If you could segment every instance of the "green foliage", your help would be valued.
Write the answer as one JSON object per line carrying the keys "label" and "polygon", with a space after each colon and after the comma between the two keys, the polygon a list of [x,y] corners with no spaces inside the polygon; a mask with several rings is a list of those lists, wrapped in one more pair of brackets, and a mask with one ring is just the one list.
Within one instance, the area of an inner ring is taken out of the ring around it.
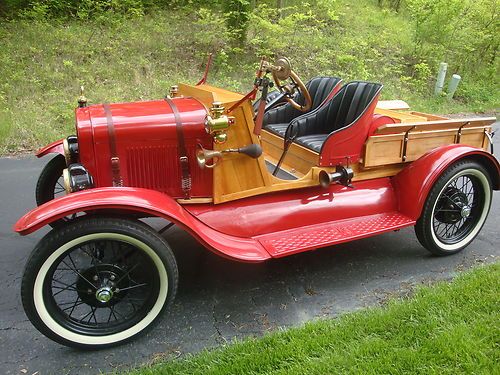
{"label": "green foliage", "polygon": [[386,307],[367,309],[335,319],[327,319],[311,322],[302,327],[275,332],[258,339],[247,339],[221,348],[139,369],[129,373],[136,375],[169,374],[285,374],[289,375],[310,374],[450,374],[498,374],[500,357],[498,342],[500,331],[498,323],[500,317],[498,285],[500,281],[500,264],[480,268],[461,276],[450,283],[441,283],[432,287],[421,287],[411,299],[391,300]]}
{"label": "green foliage", "polygon": [[414,43],[414,57],[428,62],[434,71],[442,60],[449,64],[449,71],[455,72],[465,76],[470,76],[483,80],[495,80],[498,84],[499,74],[498,50],[500,45],[500,24],[498,0],[406,0],[408,11],[415,24]]}
{"label": "green foliage", "polygon": [[237,40],[241,41],[245,40],[248,23],[250,16],[250,2],[247,0],[227,0],[223,2],[223,9],[225,13],[227,27],[232,33],[236,38]]}
{"label": "green foliage", "polygon": [[[231,11],[223,0],[123,0],[6,0],[10,9],[22,10],[23,18],[2,20],[0,30],[0,154],[34,148],[75,131],[72,110],[80,84],[86,85],[88,97],[94,102],[139,100],[162,97],[171,85],[182,81],[195,82],[200,78],[207,53],[214,52],[214,63],[209,76],[210,83],[245,93],[251,86],[256,65],[261,57],[288,56],[294,69],[305,81],[316,75],[338,76],[345,80],[369,80],[384,83],[382,99],[402,99],[408,101],[413,109],[427,112],[448,113],[460,111],[484,111],[498,108],[500,101],[498,62],[499,22],[493,0],[474,1],[444,0],[405,0],[398,13],[379,6],[376,0],[309,0],[309,4],[296,0],[283,0],[278,10],[276,0],[258,0],[254,9],[249,9],[247,0],[236,0]],[[460,73],[462,80],[453,101],[432,97],[432,91],[439,61],[448,61],[450,73]]]}
{"label": "green foliage", "polygon": [[[280,56],[284,55],[293,56],[306,56],[312,53],[317,48],[321,46],[323,23],[311,9],[310,5],[306,3],[304,7],[308,11],[303,11],[298,7],[285,7],[280,10],[269,6],[265,4],[258,6],[251,15],[251,19],[248,38],[248,44],[249,50],[256,58],[262,56]],[[303,43],[306,39],[309,43]]]}
{"label": "green foliage", "polygon": [[136,17],[144,15],[146,9],[150,8],[155,4],[154,0],[53,0],[33,0],[28,5],[21,8],[18,12],[20,16],[31,20],[42,21],[52,18],[66,19],[71,18],[83,19],[83,20],[103,18],[108,13],[125,16]]}
{"label": "green foliage", "polygon": [[397,12],[399,12],[404,2],[403,0],[378,0],[378,5],[383,8],[384,7],[386,7],[393,10]]}

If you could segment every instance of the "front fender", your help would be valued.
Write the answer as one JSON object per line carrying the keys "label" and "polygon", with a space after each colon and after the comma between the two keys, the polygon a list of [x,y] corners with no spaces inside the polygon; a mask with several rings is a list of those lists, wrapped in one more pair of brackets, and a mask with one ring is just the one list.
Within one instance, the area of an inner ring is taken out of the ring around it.
{"label": "front fender", "polygon": [[13,229],[22,235],[28,234],[58,219],[75,213],[88,211],[97,212],[101,210],[117,210],[127,212],[145,213],[149,216],[161,217],[177,224],[190,233],[206,247],[226,257],[240,261],[257,262],[269,259],[270,255],[258,242],[250,238],[242,238],[224,234],[213,229],[204,224],[191,215],[171,197],[156,191],[141,188],[119,187],[103,187],[70,194],[48,202],[32,210],[18,220]]}
{"label": "front fender", "polygon": [[483,164],[488,170],[492,179],[493,189],[500,190],[500,166],[498,160],[491,154],[483,150],[477,148],[456,144],[437,148],[424,155],[406,167],[395,176],[392,181],[396,191],[400,212],[417,221],[422,211],[425,201],[432,187],[441,174],[453,163],[464,158],[471,158]]}
{"label": "front fender", "polygon": [[50,153],[56,153],[64,155],[63,142],[64,139],[60,139],[45,146],[39,149],[35,154],[38,158],[42,157]]}

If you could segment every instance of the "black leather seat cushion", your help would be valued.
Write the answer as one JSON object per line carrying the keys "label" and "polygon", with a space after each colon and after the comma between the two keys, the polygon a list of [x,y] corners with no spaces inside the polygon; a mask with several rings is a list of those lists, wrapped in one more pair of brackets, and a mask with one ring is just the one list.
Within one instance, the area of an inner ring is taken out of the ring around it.
{"label": "black leather seat cushion", "polygon": [[[278,133],[277,128],[269,125],[282,124],[288,124],[294,119],[304,114],[304,113],[296,109],[291,104],[287,103],[276,108],[271,109],[265,113],[263,121],[263,128],[283,137],[284,131],[282,135],[281,126],[279,126],[280,130]],[[311,112],[318,108],[325,100],[330,95],[332,91],[341,81],[339,78],[333,77],[316,77],[309,81],[306,86],[311,96],[312,104],[310,111]],[[305,99],[300,92],[295,95],[294,100],[301,105],[305,105]]]}
{"label": "black leather seat cushion", "polygon": [[294,141],[297,143],[307,148],[317,152],[319,153],[324,142],[328,136],[328,134],[315,134],[311,135],[307,135],[300,137],[299,137]]}
{"label": "black leather seat cushion", "polygon": [[266,130],[267,130],[281,137],[284,137],[286,132],[287,126],[288,128],[289,123],[279,123],[277,124],[270,124],[266,126]]}
{"label": "black leather seat cushion", "polygon": [[296,142],[312,150],[317,151],[321,150],[322,142],[332,133],[347,127],[353,125],[356,121],[366,110],[383,87],[382,84],[358,81],[345,84],[330,102],[316,111],[310,113],[299,117],[292,121],[286,131],[286,138],[294,137]]}

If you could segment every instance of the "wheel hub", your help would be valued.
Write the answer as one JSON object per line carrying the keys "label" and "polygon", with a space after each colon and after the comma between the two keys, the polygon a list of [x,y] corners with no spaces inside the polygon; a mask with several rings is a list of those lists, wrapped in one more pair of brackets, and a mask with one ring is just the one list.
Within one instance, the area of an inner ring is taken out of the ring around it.
{"label": "wheel hub", "polygon": [[471,213],[472,208],[468,205],[464,205],[466,206],[463,206],[460,212],[463,219],[464,217],[465,219],[469,217]]}
{"label": "wheel hub", "polygon": [[112,291],[111,287],[107,286],[98,289],[95,294],[96,298],[99,302],[106,303],[108,302],[112,299],[113,295],[113,291]]}
{"label": "wheel hub", "polygon": [[448,187],[444,192],[440,200],[439,208],[437,209],[436,218],[441,222],[448,224],[454,224],[461,220],[470,216],[471,212],[471,208],[468,204],[468,200],[466,195],[460,190],[454,187]]}
{"label": "wheel hub", "polygon": [[[123,298],[127,293],[126,287],[130,286],[129,282],[130,280],[123,269],[113,264],[100,264],[97,266],[93,266],[81,272],[77,282],[78,293],[81,300],[87,304],[96,307],[104,307],[113,305]],[[124,292],[120,290],[125,289]]]}

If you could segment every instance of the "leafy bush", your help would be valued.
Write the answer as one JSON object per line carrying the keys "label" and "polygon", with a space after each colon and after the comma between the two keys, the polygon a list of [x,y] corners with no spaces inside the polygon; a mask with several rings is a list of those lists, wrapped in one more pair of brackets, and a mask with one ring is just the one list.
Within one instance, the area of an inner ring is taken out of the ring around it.
{"label": "leafy bush", "polygon": [[406,0],[409,13],[415,24],[414,50],[415,56],[426,59],[433,67],[437,67],[440,61],[446,61],[452,71],[475,76],[482,75],[494,79],[498,79],[498,51],[500,44],[500,25],[497,0]]}
{"label": "leafy bush", "polygon": [[244,41],[245,40],[248,23],[250,16],[250,2],[247,0],[227,0],[223,2],[223,9],[225,14],[227,27],[232,33],[235,38],[240,41]]}

